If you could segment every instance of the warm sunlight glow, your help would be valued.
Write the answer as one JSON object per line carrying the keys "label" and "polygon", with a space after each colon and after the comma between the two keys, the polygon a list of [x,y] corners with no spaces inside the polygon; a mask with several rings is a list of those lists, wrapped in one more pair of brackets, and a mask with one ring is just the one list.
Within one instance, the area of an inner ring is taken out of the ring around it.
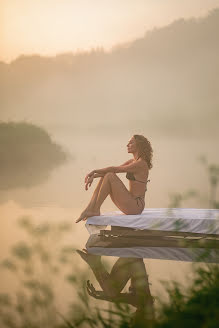
{"label": "warm sunlight glow", "polygon": [[136,38],[143,36],[146,30],[168,24],[175,19],[182,17],[200,16],[206,14],[206,11],[211,9],[218,5],[218,0],[205,0],[184,1],[168,0],[164,1],[160,0],[156,1],[152,0],[139,0],[135,1],[131,0],[113,0],[109,1],[105,0],[40,0],[2,0],[0,4],[0,41],[1,51],[0,60],[8,62],[22,54],[26,54],[39,53],[45,55],[53,55],[57,53],[81,50],[85,50],[97,47],[103,47],[109,50],[114,44],[130,41]]}

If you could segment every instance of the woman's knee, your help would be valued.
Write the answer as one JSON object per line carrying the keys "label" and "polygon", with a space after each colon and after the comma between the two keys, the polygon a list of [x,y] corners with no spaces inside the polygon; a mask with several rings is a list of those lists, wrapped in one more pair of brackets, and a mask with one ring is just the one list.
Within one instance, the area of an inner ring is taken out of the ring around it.
{"label": "woman's knee", "polygon": [[106,173],[104,177],[107,178],[105,177],[110,178],[117,176],[116,175],[116,173],[111,172],[107,172],[109,173]]}

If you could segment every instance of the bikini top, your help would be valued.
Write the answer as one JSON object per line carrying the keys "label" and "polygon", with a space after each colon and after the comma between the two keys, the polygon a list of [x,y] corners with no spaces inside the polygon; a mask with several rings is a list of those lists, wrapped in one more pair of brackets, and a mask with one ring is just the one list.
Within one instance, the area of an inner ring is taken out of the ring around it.
{"label": "bikini top", "polygon": [[[126,174],[126,178],[130,180],[138,181],[139,182],[146,183],[150,181],[151,180],[144,181],[136,180],[134,174],[131,172],[127,172]],[[147,191],[147,188],[146,189]]]}

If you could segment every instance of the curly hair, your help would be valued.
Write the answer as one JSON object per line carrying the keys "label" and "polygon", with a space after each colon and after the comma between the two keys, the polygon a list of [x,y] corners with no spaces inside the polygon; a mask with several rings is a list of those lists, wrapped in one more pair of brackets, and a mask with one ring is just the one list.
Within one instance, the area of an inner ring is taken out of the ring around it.
{"label": "curly hair", "polygon": [[149,168],[150,169],[153,167],[152,162],[153,150],[150,142],[147,138],[142,135],[139,135],[135,134],[134,137],[135,138],[139,153],[139,157],[140,157],[146,161]]}

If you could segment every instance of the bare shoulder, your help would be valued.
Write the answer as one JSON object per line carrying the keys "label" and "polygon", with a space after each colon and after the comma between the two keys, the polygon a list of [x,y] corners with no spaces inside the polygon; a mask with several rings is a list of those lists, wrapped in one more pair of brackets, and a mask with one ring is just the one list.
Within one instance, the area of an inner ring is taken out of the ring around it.
{"label": "bare shoulder", "polygon": [[146,161],[143,159],[141,158],[137,161],[139,161],[139,166],[140,166],[145,169],[148,170],[149,170],[148,165]]}
{"label": "bare shoulder", "polygon": [[120,166],[128,165],[132,163],[134,160],[135,159],[129,159],[129,160],[121,164]]}

